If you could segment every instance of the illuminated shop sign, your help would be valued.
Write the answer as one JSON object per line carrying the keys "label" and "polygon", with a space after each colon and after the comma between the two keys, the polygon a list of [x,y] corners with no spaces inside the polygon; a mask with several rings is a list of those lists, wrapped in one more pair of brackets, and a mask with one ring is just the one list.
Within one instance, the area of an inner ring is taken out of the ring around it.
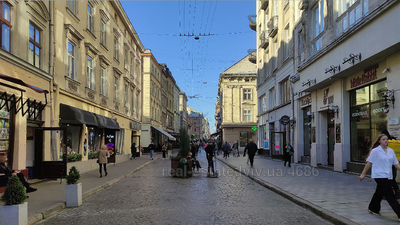
{"label": "illuminated shop sign", "polygon": [[358,112],[352,113],[352,117],[357,117],[361,116],[363,118],[368,118],[368,114],[367,111],[361,111],[363,112]]}

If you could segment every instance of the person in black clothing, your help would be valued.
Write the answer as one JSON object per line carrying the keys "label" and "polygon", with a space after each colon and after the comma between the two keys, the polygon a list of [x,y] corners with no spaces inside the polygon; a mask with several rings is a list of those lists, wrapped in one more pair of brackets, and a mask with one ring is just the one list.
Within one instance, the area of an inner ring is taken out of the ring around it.
{"label": "person in black clothing", "polygon": [[136,143],[133,143],[131,147],[131,159],[130,157],[131,161],[133,159],[137,159],[135,158],[136,156]]}
{"label": "person in black clothing", "polygon": [[293,155],[294,151],[293,147],[291,146],[289,141],[287,141],[286,144],[284,155],[285,160],[284,165],[285,167],[287,162],[288,162],[288,166],[291,167],[291,156]]}
{"label": "person in black clothing", "polygon": [[210,168],[214,176],[215,172],[214,169],[213,158],[215,155],[214,150],[215,152],[215,145],[210,141],[209,140],[208,144],[205,149],[208,163],[208,168],[207,177],[211,176],[210,175]]}
{"label": "person in black clothing", "polygon": [[155,146],[153,142],[152,141],[150,145],[149,143],[148,149],[149,147],[150,155],[151,160],[153,160],[153,156],[155,148]]}
{"label": "person in black clothing", "polygon": [[14,175],[18,177],[20,181],[26,189],[26,193],[28,193],[33,192],[37,190],[36,188],[30,187],[30,185],[27,181],[25,176],[21,173],[19,172],[21,171],[16,171],[12,170],[5,165],[3,157],[0,157],[0,173],[4,173],[8,178]]}
{"label": "person in black clothing", "polygon": [[254,143],[252,139],[249,139],[249,143],[246,146],[244,150],[244,156],[243,154],[244,158],[246,155],[246,151],[248,151],[249,158],[251,167],[253,167],[254,157],[258,149],[256,144]]}
{"label": "person in black clothing", "polygon": [[[396,199],[400,199],[400,190],[398,185],[396,181],[397,174],[397,170],[393,165],[392,168],[392,174],[393,178],[394,179],[390,180],[392,187],[393,190],[395,194],[396,198]],[[387,130],[383,130],[381,134],[385,134],[388,138],[388,140],[396,140],[395,137],[391,136]]]}

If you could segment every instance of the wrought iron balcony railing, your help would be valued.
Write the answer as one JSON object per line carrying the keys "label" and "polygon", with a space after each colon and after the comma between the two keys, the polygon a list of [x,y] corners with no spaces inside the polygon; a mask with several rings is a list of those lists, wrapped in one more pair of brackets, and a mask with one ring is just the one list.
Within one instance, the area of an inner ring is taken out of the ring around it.
{"label": "wrought iron balcony railing", "polygon": [[261,48],[265,48],[264,49],[268,47],[269,45],[269,40],[268,31],[262,31],[260,35],[260,43],[259,47]]}
{"label": "wrought iron balcony railing", "polygon": [[261,6],[260,5],[261,9],[266,10],[267,9],[269,4],[269,0],[260,0]]}
{"label": "wrought iron balcony railing", "polygon": [[257,61],[256,49],[249,49],[248,51],[249,57],[249,61],[253,63],[254,65]]}
{"label": "wrought iron balcony railing", "polygon": [[254,31],[256,31],[256,15],[250,15],[248,16],[249,22],[249,27]]}
{"label": "wrought iron balcony railing", "polygon": [[273,38],[277,34],[278,28],[278,15],[274,15],[276,16],[272,16],[269,20],[267,24],[267,26],[269,30],[269,36]]}

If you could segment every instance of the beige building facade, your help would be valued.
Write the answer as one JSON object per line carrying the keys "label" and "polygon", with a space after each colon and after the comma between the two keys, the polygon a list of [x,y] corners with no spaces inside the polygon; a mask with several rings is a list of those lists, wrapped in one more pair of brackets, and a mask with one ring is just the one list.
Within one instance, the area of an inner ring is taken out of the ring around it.
{"label": "beige building facade", "polygon": [[44,142],[43,151],[35,152],[35,128],[40,127],[49,127],[53,125],[52,98],[51,92],[52,86],[52,70],[49,66],[51,60],[49,42],[51,41],[50,34],[51,28],[50,17],[51,5],[50,1],[0,1],[0,23],[1,35],[0,40],[1,44],[0,55],[0,131],[0,156],[6,161],[6,165],[15,170],[21,170],[24,175],[32,177],[35,158],[40,157],[37,161],[52,160],[53,156],[50,150],[50,134],[45,134],[40,142]]}
{"label": "beige building facade", "polygon": [[253,139],[254,143],[258,143],[257,130],[257,91],[256,87],[257,81],[257,69],[255,65],[248,60],[249,56],[246,56],[235,64],[220,74],[218,88],[218,93],[220,102],[221,124],[220,128],[222,132],[222,141],[230,143],[232,145],[234,141],[238,140],[240,149],[244,149],[249,139]]}
{"label": "beige building facade", "polygon": [[59,120],[55,125],[67,128],[67,151],[82,154],[82,161],[87,160],[89,152],[95,151],[105,144],[113,149],[113,154],[130,154],[130,147],[132,143],[140,144],[142,112],[142,83],[140,54],[145,50],[143,46],[119,1],[54,1],[54,48],[56,52],[54,60],[54,113]]}

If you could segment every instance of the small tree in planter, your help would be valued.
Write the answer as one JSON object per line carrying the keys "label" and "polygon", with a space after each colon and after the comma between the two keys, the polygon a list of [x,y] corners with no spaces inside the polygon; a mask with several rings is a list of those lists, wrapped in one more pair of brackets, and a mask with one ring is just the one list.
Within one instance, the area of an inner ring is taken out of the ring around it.
{"label": "small tree in planter", "polygon": [[5,204],[4,206],[1,206],[0,213],[0,224],[15,225],[28,224],[28,204],[25,199],[27,199],[25,189],[17,176],[11,176],[8,180],[6,188],[4,193],[1,199]]}
{"label": "small tree in planter", "polygon": [[186,129],[182,128],[180,130],[180,148],[178,154],[179,155],[174,157],[172,156],[170,157],[171,161],[171,176],[180,177],[185,178],[191,176],[192,171],[191,162],[189,162],[186,158],[188,155],[190,151],[190,138],[188,134]]}
{"label": "small tree in planter", "polygon": [[74,165],[72,168],[71,166],[69,173],[67,177],[66,194],[66,207],[76,207],[81,205],[82,203],[82,183],[78,183],[78,182],[80,178],[80,174],[76,167]]}

